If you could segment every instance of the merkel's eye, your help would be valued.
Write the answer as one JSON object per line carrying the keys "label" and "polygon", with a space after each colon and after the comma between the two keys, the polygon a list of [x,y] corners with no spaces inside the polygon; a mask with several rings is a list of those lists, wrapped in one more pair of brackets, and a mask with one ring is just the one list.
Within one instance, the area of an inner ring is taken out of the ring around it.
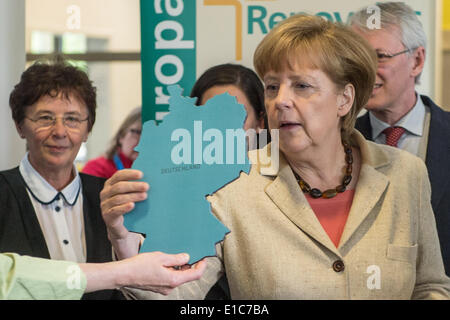
{"label": "merkel's eye", "polygon": [[305,83],[297,83],[293,86],[297,89],[305,89],[310,87],[310,85]]}
{"label": "merkel's eye", "polygon": [[269,91],[274,91],[278,89],[278,86],[273,84],[270,84],[266,85],[266,90]]}

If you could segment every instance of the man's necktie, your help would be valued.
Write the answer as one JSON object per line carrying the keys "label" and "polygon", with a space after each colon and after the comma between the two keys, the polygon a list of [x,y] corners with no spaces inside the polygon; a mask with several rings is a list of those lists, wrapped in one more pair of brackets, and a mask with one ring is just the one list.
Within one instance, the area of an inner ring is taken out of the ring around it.
{"label": "man's necktie", "polygon": [[386,136],[386,143],[387,145],[397,147],[397,144],[400,138],[403,134],[405,131],[405,129],[401,127],[388,127],[390,128],[386,128],[383,132]]}

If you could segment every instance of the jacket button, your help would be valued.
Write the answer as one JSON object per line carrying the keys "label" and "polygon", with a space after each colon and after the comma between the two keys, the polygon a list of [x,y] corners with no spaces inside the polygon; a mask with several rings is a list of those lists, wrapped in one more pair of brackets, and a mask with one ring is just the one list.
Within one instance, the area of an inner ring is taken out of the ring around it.
{"label": "jacket button", "polygon": [[333,264],[332,266],[334,271],[337,272],[342,272],[345,268],[344,262],[341,260],[336,260]]}

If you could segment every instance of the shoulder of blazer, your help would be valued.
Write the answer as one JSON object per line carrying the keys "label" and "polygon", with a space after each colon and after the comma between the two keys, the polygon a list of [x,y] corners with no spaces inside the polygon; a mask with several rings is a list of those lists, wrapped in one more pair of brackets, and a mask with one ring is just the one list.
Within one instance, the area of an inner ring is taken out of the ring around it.
{"label": "shoulder of blazer", "polygon": [[355,124],[355,129],[356,129],[361,132],[366,139],[372,141],[372,128],[370,123],[369,112],[367,112],[362,116],[357,118]]}
{"label": "shoulder of blazer", "polygon": [[446,133],[450,133],[450,112],[444,110],[434,103],[429,97],[422,95],[421,96],[422,100],[424,104],[430,108],[431,119],[430,122],[430,126],[433,127],[433,125],[438,127],[438,129],[442,130]]}
{"label": "shoulder of blazer", "polygon": [[15,167],[15,168],[3,171],[0,171],[0,176],[4,181],[4,183],[0,183],[0,188],[1,192],[10,192],[14,195],[18,202],[22,202],[26,199],[28,199],[28,195],[26,191],[25,183],[20,173],[19,167]]}
{"label": "shoulder of blazer", "polygon": [[443,162],[447,160],[450,161],[450,112],[445,111],[435,104],[429,97],[425,96],[421,96],[422,99],[425,105],[429,107],[430,111],[430,125],[428,142],[427,151],[427,157],[426,161],[428,166],[430,160],[438,155],[439,162],[443,164],[449,162]]}
{"label": "shoulder of blazer", "polygon": [[12,182],[18,182],[22,181],[18,165],[17,167],[13,168],[8,170],[0,171],[0,176],[3,176],[5,180],[11,183]]}
{"label": "shoulder of blazer", "polygon": [[[4,195],[9,196],[5,203],[2,203],[3,206],[10,206],[10,208],[2,208],[3,210],[8,209],[6,213],[9,217],[5,217],[6,221],[16,221],[14,227],[17,235],[21,237],[19,243],[13,244],[18,248],[22,248],[16,250],[18,254],[30,255],[43,258],[50,258],[49,252],[33,206],[26,190],[25,183],[21,175],[18,167],[12,169],[0,172],[0,176],[5,182],[0,181],[0,192]],[[8,235],[9,241],[11,241]]]}
{"label": "shoulder of blazer", "polygon": [[99,177],[94,176],[80,172],[79,174],[84,188],[92,189],[96,189],[101,191],[107,179]]}
{"label": "shoulder of blazer", "polygon": [[17,203],[22,202],[26,196],[26,191],[23,179],[20,174],[19,167],[3,171],[0,171],[0,194],[1,192],[0,198],[5,199],[1,196],[12,196],[16,199]]}

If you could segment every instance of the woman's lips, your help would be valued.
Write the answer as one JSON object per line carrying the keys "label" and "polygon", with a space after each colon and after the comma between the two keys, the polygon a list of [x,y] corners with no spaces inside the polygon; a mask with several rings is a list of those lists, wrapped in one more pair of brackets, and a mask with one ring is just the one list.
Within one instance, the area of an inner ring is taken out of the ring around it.
{"label": "woman's lips", "polygon": [[293,130],[301,126],[301,124],[299,123],[281,123],[280,126],[280,130]]}
{"label": "woman's lips", "polygon": [[60,146],[47,146],[47,148],[51,151],[56,153],[60,152],[64,152],[67,148],[68,147]]}

